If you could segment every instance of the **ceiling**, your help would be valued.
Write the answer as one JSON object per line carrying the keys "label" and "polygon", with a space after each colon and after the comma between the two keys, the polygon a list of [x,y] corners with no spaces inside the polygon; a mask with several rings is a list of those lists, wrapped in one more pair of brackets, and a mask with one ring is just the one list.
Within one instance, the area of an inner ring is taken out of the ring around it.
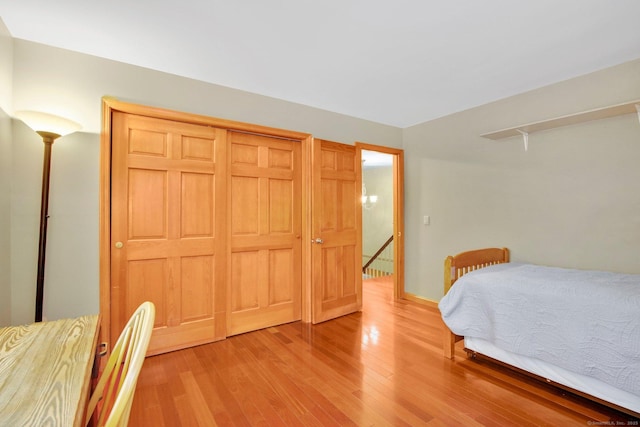
{"label": "ceiling", "polygon": [[13,37],[136,65],[403,128],[529,90],[628,61],[640,58],[640,1],[636,0],[322,0],[135,0],[94,1],[90,0],[0,0],[0,15]]}

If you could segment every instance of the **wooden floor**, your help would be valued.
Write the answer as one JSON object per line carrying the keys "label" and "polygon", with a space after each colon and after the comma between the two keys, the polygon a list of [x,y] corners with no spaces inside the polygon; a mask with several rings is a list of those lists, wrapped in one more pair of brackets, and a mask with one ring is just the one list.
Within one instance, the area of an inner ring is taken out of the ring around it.
{"label": "wooden floor", "polygon": [[364,306],[362,312],[313,326],[298,322],[236,336],[215,343],[147,358],[139,380],[131,414],[130,426],[290,426],[402,426],[437,425],[492,426],[639,425],[628,416],[490,363],[467,359],[461,349],[454,362],[443,358],[439,314],[437,309],[405,301],[393,302],[391,284],[382,278],[364,281]]}

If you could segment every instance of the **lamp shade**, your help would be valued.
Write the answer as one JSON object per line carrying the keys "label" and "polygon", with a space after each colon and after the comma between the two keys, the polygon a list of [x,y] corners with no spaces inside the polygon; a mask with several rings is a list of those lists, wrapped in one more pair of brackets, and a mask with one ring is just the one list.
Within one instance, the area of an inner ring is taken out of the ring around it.
{"label": "lamp shade", "polygon": [[75,132],[81,129],[81,125],[71,120],[55,115],[34,111],[18,111],[13,116],[21,120],[33,130],[37,132],[40,131],[53,133],[62,136]]}

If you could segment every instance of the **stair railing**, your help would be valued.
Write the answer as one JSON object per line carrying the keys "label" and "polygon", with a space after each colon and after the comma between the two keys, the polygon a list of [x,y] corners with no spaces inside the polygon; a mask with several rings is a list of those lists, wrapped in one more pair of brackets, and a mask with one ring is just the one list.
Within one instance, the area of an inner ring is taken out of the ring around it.
{"label": "stair railing", "polygon": [[376,252],[362,268],[362,272],[365,273],[367,268],[373,263],[382,252],[386,249],[389,244],[393,241],[394,237],[392,234],[390,237]]}

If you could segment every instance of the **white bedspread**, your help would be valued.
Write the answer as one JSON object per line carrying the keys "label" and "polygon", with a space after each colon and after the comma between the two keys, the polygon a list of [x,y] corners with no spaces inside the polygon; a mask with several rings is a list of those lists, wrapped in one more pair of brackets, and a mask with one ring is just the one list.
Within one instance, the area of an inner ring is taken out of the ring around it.
{"label": "white bedspread", "polygon": [[575,372],[595,378],[640,397],[640,275],[619,274],[595,271],[576,270],[512,263],[491,266],[471,272],[458,279],[446,296],[440,301],[439,306],[444,321],[455,334],[485,339],[503,350],[542,360]]}

